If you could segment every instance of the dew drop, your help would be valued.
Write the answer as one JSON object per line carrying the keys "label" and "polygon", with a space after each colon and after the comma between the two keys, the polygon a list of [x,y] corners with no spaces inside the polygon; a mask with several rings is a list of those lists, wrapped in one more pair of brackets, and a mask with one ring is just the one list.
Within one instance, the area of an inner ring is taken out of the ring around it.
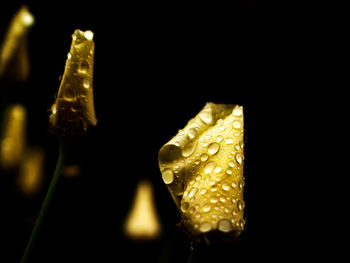
{"label": "dew drop", "polygon": [[214,204],[218,202],[218,198],[214,196],[210,198],[210,202]]}
{"label": "dew drop", "polygon": [[242,128],[241,127],[241,122],[237,120],[233,122],[233,128],[238,129]]}
{"label": "dew drop", "polygon": [[215,166],[215,162],[209,162],[205,165],[204,169],[204,173],[209,174],[213,170]]}
{"label": "dew drop", "polygon": [[233,139],[231,138],[227,138],[226,140],[226,144],[228,144],[228,145],[233,143]]}
{"label": "dew drop", "polygon": [[202,233],[210,231],[212,227],[210,223],[206,222],[203,222],[199,227],[200,232],[202,232]]}
{"label": "dew drop", "polygon": [[222,171],[222,167],[219,165],[217,165],[214,170],[215,173],[220,173]]}
{"label": "dew drop", "polygon": [[215,143],[211,143],[208,147],[208,153],[212,155],[216,154],[219,150],[220,149],[220,145],[218,143],[214,142]]}
{"label": "dew drop", "polygon": [[75,97],[75,95],[73,89],[69,86],[67,86],[64,90],[64,99],[68,101],[72,101]]}
{"label": "dew drop", "polygon": [[195,138],[197,134],[197,131],[194,129],[192,128],[188,130],[188,137],[191,139]]}
{"label": "dew drop", "polygon": [[71,59],[72,56],[70,52],[67,54],[67,58],[70,59]]}
{"label": "dew drop", "polygon": [[186,202],[183,202],[180,207],[181,211],[184,212],[188,210],[189,206],[190,205]]}
{"label": "dew drop", "polygon": [[89,30],[88,30],[84,32],[84,37],[88,40],[92,40],[93,38],[93,32]]}
{"label": "dew drop", "polygon": [[240,190],[241,189],[242,190],[244,186],[244,181],[240,180],[238,184]]}
{"label": "dew drop", "polygon": [[188,196],[190,198],[191,198],[198,192],[198,188],[194,187],[193,187]]}
{"label": "dew drop", "polygon": [[219,221],[218,224],[218,229],[223,232],[228,232],[232,230],[232,226],[231,222],[227,219],[223,219]]}
{"label": "dew drop", "polygon": [[91,84],[91,80],[88,78],[84,78],[83,83],[83,87],[87,89],[89,89]]}
{"label": "dew drop", "polygon": [[225,191],[229,191],[231,187],[230,186],[227,182],[224,182],[222,185],[222,189]]}
{"label": "dew drop", "polygon": [[244,219],[241,218],[239,221],[239,227],[243,230],[244,229],[244,225],[245,225]]}
{"label": "dew drop", "polygon": [[79,72],[83,74],[86,74],[89,68],[89,65],[87,61],[85,60],[83,60],[80,65]]}
{"label": "dew drop", "polygon": [[209,212],[211,209],[211,205],[209,204],[205,204],[202,209],[203,212]]}
{"label": "dew drop", "polygon": [[232,185],[233,188],[236,188],[237,186],[236,182],[234,180],[231,185]]}
{"label": "dew drop", "polygon": [[234,116],[241,116],[242,114],[242,107],[237,106],[236,109],[235,107],[232,113]]}
{"label": "dew drop", "polygon": [[239,153],[238,154],[237,153],[235,157],[238,164],[242,164],[243,159],[243,155]]}
{"label": "dew drop", "polygon": [[197,141],[189,141],[184,147],[182,151],[182,156],[184,157],[188,157],[192,155],[195,150],[197,145],[196,142]]}
{"label": "dew drop", "polygon": [[231,167],[234,167],[235,165],[234,161],[230,161],[228,165]]}
{"label": "dew drop", "polygon": [[238,210],[241,211],[243,210],[244,206],[244,205],[243,201],[239,200],[238,199],[237,206]]}
{"label": "dew drop", "polygon": [[203,162],[207,161],[209,157],[208,154],[204,153],[203,153],[200,158],[202,162]]}
{"label": "dew drop", "polygon": [[174,180],[174,175],[172,169],[169,168],[165,169],[162,173],[162,177],[165,184],[171,184]]}
{"label": "dew drop", "polygon": [[223,141],[223,136],[222,135],[218,135],[216,139],[216,141],[220,143],[221,142]]}
{"label": "dew drop", "polygon": [[236,150],[238,151],[240,148],[239,144],[236,144],[235,147]]}
{"label": "dew drop", "polygon": [[199,115],[199,117],[204,123],[209,124],[212,122],[212,117],[211,113],[207,112],[201,112]]}
{"label": "dew drop", "polygon": [[233,173],[233,169],[229,167],[226,171],[227,174],[230,175]]}

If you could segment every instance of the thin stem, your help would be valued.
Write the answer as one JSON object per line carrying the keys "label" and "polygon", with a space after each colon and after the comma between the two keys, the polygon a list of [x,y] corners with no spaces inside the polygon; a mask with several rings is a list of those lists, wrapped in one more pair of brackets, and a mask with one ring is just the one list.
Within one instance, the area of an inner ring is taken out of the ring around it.
{"label": "thin stem", "polygon": [[55,190],[56,186],[61,174],[62,166],[63,168],[64,156],[64,143],[61,139],[60,142],[58,159],[57,161],[55,170],[52,178],[46,195],[39,214],[36,221],[35,225],[33,229],[29,240],[26,247],[25,251],[21,260],[21,263],[26,263],[28,259],[32,249],[35,244],[36,241],[46,214]]}
{"label": "thin stem", "polygon": [[194,263],[195,261],[195,249],[193,244],[191,243],[190,249],[190,253],[187,263]]}

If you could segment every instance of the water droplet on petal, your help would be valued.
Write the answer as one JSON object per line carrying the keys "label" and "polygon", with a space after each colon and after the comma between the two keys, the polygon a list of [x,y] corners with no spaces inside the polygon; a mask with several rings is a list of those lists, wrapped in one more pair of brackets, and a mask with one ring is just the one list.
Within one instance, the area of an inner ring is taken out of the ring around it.
{"label": "water droplet on petal", "polygon": [[239,153],[237,154],[236,154],[235,158],[236,156],[236,160],[238,164],[242,164],[243,159],[243,155]]}
{"label": "water droplet on petal", "polygon": [[85,74],[86,74],[89,68],[89,65],[87,61],[83,60],[81,63],[79,70],[80,73]]}
{"label": "water droplet on petal", "polygon": [[216,154],[219,150],[220,149],[220,145],[218,143],[214,142],[215,143],[211,143],[208,147],[208,153],[212,155]]}
{"label": "water droplet on petal", "polygon": [[89,30],[88,30],[84,32],[84,37],[88,40],[92,40],[93,38],[93,32]]}
{"label": "water droplet on petal", "polygon": [[223,136],[222,135],[218,135],[216,140],[218,141],[216,142],[222,142],[223,140]]}
{"label": "water droplet on petal", "polygon": [[174,175],[172,169],[168,168],[166,169],[162,172],[162,177],[165,184],[170,184],[172,183],[174,179]]}
{"label": "water droplet on petal", "polygon": [[222,189],[225,191],[229,191],[231,189],[230,185],[226,182],[225,181],[222,185]]}
{"label": "water droplet on petal", "polygon": [[70,86],[66,87],[64,90],[64,95],[63,93],[64,99],[66,99],[67,101],[71,101],[75,98],[75,94],[73,90]]}
{"label": "water droplet on petal", "polygon": [[198,189],[199,188],[193,187],[188,196],[190,198],[191,198],[197,193]]}
{"label": "water droplet on petal", "polygon": [[192,128],[188,130],[188,137],[191,139],[195,138],[197,134],[197,131],[194,129]]}
{"label": "water droplet on petal", "polygon": [[212,122],[212,117],[211,113],[207,112],[201,112],[199,115],[199,117],[204,123],[209,124]]}
{"label": "water droplet on petal", "polygon": [[217,165],[214,170],[215,173],[220,173],[222,171],[222,167],[219,165]]}
{"label": "water droplet on petal", "polygon": [[242,200],[238,200],[237,205],[238,210],[241,211],[243,210],[244,206],[244,202]]}
{"label": "water droplet on petal", "polygon": [[70,52],[67,54],[67,58],[70,59],[71,59],[72,56]]}
{"label": "water droplet on petal", "polygon": [[210,162],[206,164],[204,168],[204,173],[208,174],[213,170],[215,166],[215,162]]}
{"label": "water droplet on petal", "polygon": [[227,219],[223,219],[219,221],[218,224],[218,229],[223,232],[228,232],[232,230],[233,229],[232,226],[231,222]]}
{"label": "water droplet on petal", "polygon": [[199,227],[200,232],[204,233],[210,231],[212,227],[210,223],[206,222],[203,222]]}
{"label": "water droplet on petal", "polygon": [[208,154],[204,153],[203,153],[200,158],[202,162],[203,162],[207,161],[209,157]]}
{"label": "water droplet on petal", "polygon": [[235,107],[232,113],[234,116],[241,116],[242,114],[242,107],[237,106],[236,109]]}
{"label": "water droplet on petal", "polygon": [[189,204],[187,202],[183,202],[180,207],[181,211],[183,212],[187,211],[188,207],[189,209]]}
{"label": "water droplet on petal", "polygon": [[241,127],[241,122],[237,120],[233,122],[233,128],[238,129],[242,128]]}
{"label": "water droplet on petal", "polygon": [[83,87],[87,89],[89,89],[91,84],[91,80],[88,78],[84,78],[83,83]]}
{"label": "water droplet on petal", "polygon": [[233,139],[231,138],[227,138],[226,140],[226,144],[232,144],[233,143]]}
{"label": "water droplet on petal", "polygon": [[188,157],[192,155],[195,150],[197,145],[196,141],[189,141],[184,147],[182,151],[182,156],[184,157]]}
{"label": "water droplet on petal", "polygon": [[211,205],[209,204],[205,204],[202,209],[203,212],[209,212],[211,209]]}

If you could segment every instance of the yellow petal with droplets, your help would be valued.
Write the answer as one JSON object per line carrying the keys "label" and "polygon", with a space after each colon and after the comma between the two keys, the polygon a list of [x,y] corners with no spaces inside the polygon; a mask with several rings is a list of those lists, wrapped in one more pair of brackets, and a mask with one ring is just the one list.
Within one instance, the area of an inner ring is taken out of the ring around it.
{"label": "yellow petal with droplets", "polygon": [[56,101],[51,108],[50,122],[52,131],[58,135],[63,136],[72,136],[79,135],[85,132],[90,125],[94,126],[97,124],[97,120],[95,116],[93,97],[93,76],[94,54],[94,48],[93,33],[89,30],[84,32],[80,30],[76,30],[72,36],[72,42],[70,50],[67,57],[64,74],[60,85]]}
{"label": "yellow petal with droplets", "polygon": [[180,132],[159,150],[159,164],[163,179],[182,216],[182,225],[191,236],[196,238],[205,235],[207,241],[210,233],[229,234],[233,237],[237,237],[244,228],[245,221],[243,217],[244,206],[243,193],[244,180],[243,173],[244,153],[243,149],[244,123],[242,106],[221,104],[207,103],[205,107],[192,119],[188,123]]}

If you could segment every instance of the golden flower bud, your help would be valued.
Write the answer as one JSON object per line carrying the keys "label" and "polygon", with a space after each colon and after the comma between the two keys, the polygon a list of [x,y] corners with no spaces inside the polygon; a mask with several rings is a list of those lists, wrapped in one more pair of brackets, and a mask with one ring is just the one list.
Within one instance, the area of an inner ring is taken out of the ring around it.
{"label": "golden flower bud", "polygon": [[142,180],[138,184],[132,207],[127,217],[125,222],[124,229],[125,235],[131,239],[143,240],[148,239],[148,240],[157,238],[161,231],[161,227],[160,223],[156,209],[153,197],[153,191],[152,184],[147,180]]}
{"label": "golden flower bud", "polygon": [[75,30],[72,41],[70,52],[68,53],[64,72],[55,103],[51,106],[51,114],[49,118],[52,132],[60,136],[72,136],[79,135],[85,132],[90,125],[94,126],[97,124],[97,120],[95,116],[93,97],[93,75],[94,53],[94,48],[93,33],[88,30],[84,32],[80,30]]}
{"label": "golden flower bud", "polygon": [[27,35],[30,28],[34,23],[34,18],[28,10],[26,6],[22,6],[18,12],[14,16],[5,36],[0,52],[0,78],[5,77],[10,78],[8,77],[23,81],[27,79],[29,75],[29,63],[27,47]]}
{"label": "golden flower bud", "polygon": [[243,173],[244,151],[243,135],[244,129],[243,106],[207,103],[205,107],[192,119],[188,123],[184,129],[179,131],[177,135],[161,148],[159,152],[159,164],[163,179],[182,216],[182,225],[192,238],[199,240],[203,237],[206,241],[214,236],[237,237],[244,228],[245,221],[243,217],[244,204],[243,195],[244,178]]}
{"label": "golden flower bud", "polygon": [[1,166],[5,169],[12,169],[19,165],[25,149],[26,139],[26,109],[21,105],[17,104],[11,106],[6,110],[5,119],[5,124],[2,137],[0,143],[0,162]]}
{"label": "golden flower bud", "polygon": [[19,175],[17,180],[17,184],[21,192],[26,195],[32,195],[37,193],[42,185],[43,181],[43,164],[45,155],[43,149],[39,148],[33,148],[28,150],[27,150],[21,163],[19,171]]}

